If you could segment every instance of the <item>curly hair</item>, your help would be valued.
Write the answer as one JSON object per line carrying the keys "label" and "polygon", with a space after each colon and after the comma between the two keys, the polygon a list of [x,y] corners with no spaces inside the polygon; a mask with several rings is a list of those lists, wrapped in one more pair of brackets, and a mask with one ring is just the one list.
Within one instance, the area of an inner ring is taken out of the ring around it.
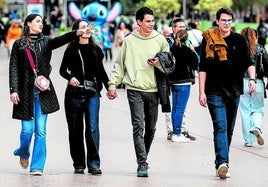
{"label": "curly hair", "polygon": [[245,36],[249,44],[249,46],[251,54],[255,54],[256,52],[255,50],[258,39],[257,30],[254,29],[249,27],[247,27],[241,30],[241,34]]}

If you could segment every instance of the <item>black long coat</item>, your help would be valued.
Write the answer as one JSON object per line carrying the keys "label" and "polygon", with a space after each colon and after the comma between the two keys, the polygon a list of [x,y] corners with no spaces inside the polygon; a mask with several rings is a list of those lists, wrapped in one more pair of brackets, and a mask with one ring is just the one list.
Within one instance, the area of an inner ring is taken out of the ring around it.
{"label": "black long coat", "polygon": [[[33,109],[34,105],[34,74],[29,62],[25,49],[27,46],[26,38],[22,37],[21,39],[15,41],[12,50],[10,59],[9,72],[9,81],[10,93],[17,92],[19,95],[20,100],[18,105],[13,105],[13,112],[12,116],[14,119],[27,120],[33,119],[34,113]],[[38,71],[38,75],[43,75],[48,78],[51,72],[52,68],[50,62],[52,54],[52,50],[62,46],[73,40],[77,37],[75,31],[58,37],[52,38],[47,37],[42,34],[39,35],[37,40],[35,41],[31,51],[32,55],[37,67]],[[45,114],[52,113],[59,110],[59,105],[58,100],[51,80],[50,89],[44,92],[40,91],[39,96],[41,107],[41,111]]]}

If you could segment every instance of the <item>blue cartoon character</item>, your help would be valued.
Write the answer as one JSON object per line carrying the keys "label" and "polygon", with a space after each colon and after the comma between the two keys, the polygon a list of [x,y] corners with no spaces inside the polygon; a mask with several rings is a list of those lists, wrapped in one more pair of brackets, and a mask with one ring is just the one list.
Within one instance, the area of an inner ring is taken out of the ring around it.
{"label": "blue cartoon character", "polygon": [[98,29],[98,32],[101,33],[101,28],[105,25],[103,24],[111,22],[113,21],[120,15],[122,11],[122,7],[121,3],[118,2],[114,3],[114,4],[111,10],[109,10],[103,5],[95,1],[95,2],[87,4],[81,11],[74,2],[70,2],[68,6],[68,10],[71,15],[74,19],[84,19],[94,24],[96,29]]}

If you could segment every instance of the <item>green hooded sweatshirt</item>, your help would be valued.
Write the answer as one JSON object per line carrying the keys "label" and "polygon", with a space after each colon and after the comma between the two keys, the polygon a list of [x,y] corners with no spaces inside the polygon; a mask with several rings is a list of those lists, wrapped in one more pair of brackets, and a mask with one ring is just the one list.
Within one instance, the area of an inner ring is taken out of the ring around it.
{"label": "green hooded sweatshirt", "polygon": [[[125,38],[122,47],[116,60],[115,61],[114,67],[110,75],[109,90],[115,90],[118,85],[122,83],[126,84],[126,89],[130,89],[135,90],[147,92],[157,92],[157,85],[155,76],[154,71],[154,67],[147,63],[148,58],[154,57],[158,52],[162,52],[169,51],[169,46],[164,36],[154,30],[146,37],[141,36],[138,30],[135,30],[129,35]],[[159,63],[156,67],[163,71]]]}

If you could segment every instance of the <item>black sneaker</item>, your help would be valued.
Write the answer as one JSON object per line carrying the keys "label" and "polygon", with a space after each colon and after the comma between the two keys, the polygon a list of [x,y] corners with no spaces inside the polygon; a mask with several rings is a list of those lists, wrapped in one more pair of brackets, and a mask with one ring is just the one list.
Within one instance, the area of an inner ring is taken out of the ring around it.
{"label": "black sneaker", "polygon": [[91,167],[88,169],[88,173],[91,173],[93,175],[101,175],[102,173],[101,169],[93,167]]}
{"label": "black sneaker", "polygon": [[81,169],[79,168],[74,170],[74,174],[84,174],[84,169]]}
{"label": "black sneaker", "polygon": [[148,177],[148,165],[145,161],[145,163],[141,164],[138,165],[137,172],[137,177]]}
{"label": "black sneaker", "polygon": [[172,130],[171,132],[169,132],[167,136],[167,140],[171,140],[173,134]]}

